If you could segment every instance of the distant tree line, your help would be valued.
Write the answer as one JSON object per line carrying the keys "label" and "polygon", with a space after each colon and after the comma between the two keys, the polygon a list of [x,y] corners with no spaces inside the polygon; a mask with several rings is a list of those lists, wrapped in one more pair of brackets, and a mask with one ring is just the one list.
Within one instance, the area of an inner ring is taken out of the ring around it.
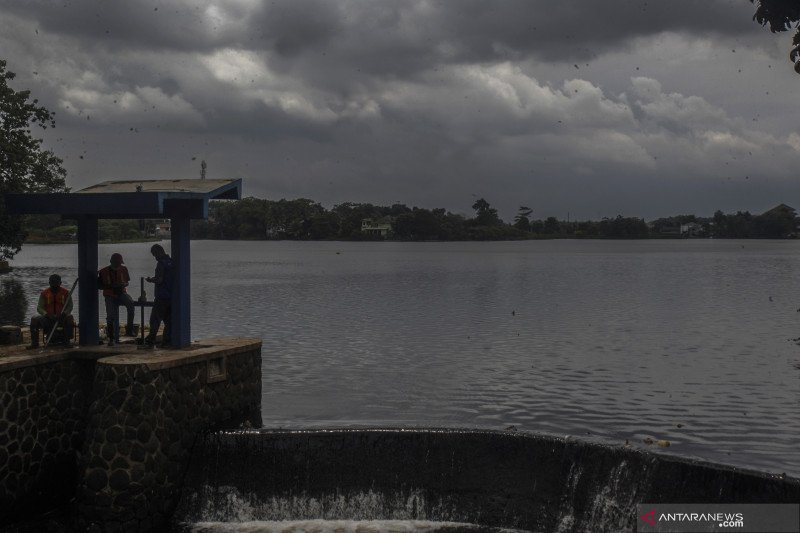
{"label": "distant tree line", "polygon": [[[67,242],[76,240],[77,234],[77,221],[69,219],[64,219],[59,215],[30,215],[21,217],[22,223],[26,237],[25,241],[29,243],[48,243]],[[114,242],[137,241],[153,238],[154,227],[157,221],[147,220],[112,219],[103,219],[98,221],[98,237],[101,242]]]}
{"label": "distant tree line", "polygon": [[[474,217],[451,213],[443,208],[427,209],[403,205],[379,206],[367,203],[342,203],[328,210],[314,200],[304,199],[274,201],[250,197],[237,202],[225,201],[211,202],[209,220],[193,222],[192,237],[198,239],[228,239],[357,240],[383,239],[402,240],[496,240],[554,238],[602,238],[625,239],[692,237],[737,238],[787,238],[796,236],[798,220],[794,209],[783,204],[761,215],[753,215],[748,212],[727,214],[717,211],[714,216],[705,218],[692,215],[680,215],[657,219],[647,223],[642,218],[618,216],[597,221],[564,221],[552,216],[542,219],[533,218],[533,209],[521,205],[512,223],[504,222],[490,203],[481,197],[472,206]],[[363,221],[384,222],[392,229],[385,235],[370,234],[362,230]]]}
{"label": "distant tree line", "polygon": [[[782,204],[760,215],[754,215],[746,211],[728,214],[718,211],[711,217],[684,215],[661,218],[646,223],[642,218],[618,216],[594,221],[561,220],[552,216],[542,219],[534,218],[532,208],[521,205],[512,223],[504,222],[489,202],[482,198],[473,203],[474,217],[452,213],[442,208],[428,209],[396,204],[389,206],[347,202],[328,209],[310,199],[270,200],[249,197],[239,201],[211,201],[209,211],[209,220],[192,220],[191,235],[193,239],[244,240],[360,240],[443,241],[571,238],[626,239],[665,238],[796,238],[798,220],[794,209]],[[24,225],[28,242],[67,242],[75,239],[77,227],[74,221],[65,220],[56,215],[26,216]],[[148,239],[153,237],[157,220],[101,220],[99,224],[100,240],[116,242]],[[384,228],[383,232],[365,231],[365,224],[373,223]]]}

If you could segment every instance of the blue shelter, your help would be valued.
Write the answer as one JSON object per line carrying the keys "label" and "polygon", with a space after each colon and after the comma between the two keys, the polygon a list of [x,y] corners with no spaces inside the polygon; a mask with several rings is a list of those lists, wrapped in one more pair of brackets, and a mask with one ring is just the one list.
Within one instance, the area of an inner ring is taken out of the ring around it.
{"label": "blue shelter", "polygon": [[107,181],[73,193],[18,193],[5,195],[6,209],[13,214],[58,214],[78,221],[79,323],[80,345],[96,345],[99,341],[99,309],[97,289],[98,251],[98,219],[124,219],[169,218],[171,222],[171,253],[175,267],[176,277],[172,300],[172,346],[183,347],[190,345],[190,220],[208,218],[208,201],[214,199],[241,199],[241,180],[179,179],[175,180],[143,180]]}

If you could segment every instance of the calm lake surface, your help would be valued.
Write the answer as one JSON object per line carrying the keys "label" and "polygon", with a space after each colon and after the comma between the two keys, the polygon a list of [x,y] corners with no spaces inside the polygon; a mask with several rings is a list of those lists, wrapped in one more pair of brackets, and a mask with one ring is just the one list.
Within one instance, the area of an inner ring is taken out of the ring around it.
{"label": "calm lake surface", "polygon": [[[800,241],[671,240],[667,241],[565,241],[472,243],[238,242],[192,241],[193,338],[221,335],[255,336],[263,339],[263,418],[265,427],[297,428],[383,426],[509,428],[636,446],[800,477],[800,346],[792,339],[800,337]],[[15,271],[0,277],[20,279],[30,293],[29,312],[51,272],[61,272],[66,284],[76,277],[77,249],[75,245],[28,246],[12,261]],[[152,275],[154,264],[147,244],[100,245],[101,267],[113,251],[122,253],[132,276],[132,296],[139,296],[139,277]],[[645,438],[670,440],[671,446],[664,449],[642,443]]]}

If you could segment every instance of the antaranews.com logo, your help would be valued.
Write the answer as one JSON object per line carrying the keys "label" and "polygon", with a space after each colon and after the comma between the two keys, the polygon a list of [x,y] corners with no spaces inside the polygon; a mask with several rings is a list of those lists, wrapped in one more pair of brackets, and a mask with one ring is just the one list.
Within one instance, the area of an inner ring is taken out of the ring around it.
{"label": "antaranews.com logo", "polygon": [[696,522],[706,524],[710,522],[718,522],[718,527],[723,528],[727,527],[732,528],[744,528],[744,517],[743,513],[687,513],[683,512],[671,513],[658,513],[654,508],[650,511],[640,516],[640,518],[649,524],[656,526],[660,523],[666,524],[678,522]]}
{"label": "antaranews.com logo", "polygon": [[639,504],[638,509],[637,531],[644,533],[649,532],[659,533],[674,532],[723,532],[727,531],[750,532],[800,533],[800,504]]}

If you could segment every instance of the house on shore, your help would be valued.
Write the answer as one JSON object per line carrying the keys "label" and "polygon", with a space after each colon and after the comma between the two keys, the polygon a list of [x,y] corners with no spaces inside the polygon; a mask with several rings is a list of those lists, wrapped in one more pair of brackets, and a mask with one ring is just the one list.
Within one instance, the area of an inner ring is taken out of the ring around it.
{"label": "house on shore", "polygon": [[361,232],[368,235],[385,237],[391,233],[392,229],[390,217],[386,217],[377,220],[370,218],[362,219]]}
{"label": "house on shore", "polygon": [[704,235],[704,230],[702,225],[693,221],[688,223],[680,225],[680,235],[683,237],[698,237]]}
{"label": "house on shore", "polygon": [[165,220],[156,224],[154,230],[154,236],[158,238],[166,239],[171,237],[171,228],[169,220]]}

